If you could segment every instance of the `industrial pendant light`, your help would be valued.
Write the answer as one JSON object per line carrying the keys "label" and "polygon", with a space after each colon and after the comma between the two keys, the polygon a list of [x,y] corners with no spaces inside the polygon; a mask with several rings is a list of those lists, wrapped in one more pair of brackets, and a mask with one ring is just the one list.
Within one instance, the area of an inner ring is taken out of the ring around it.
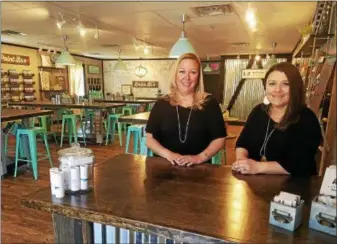
{"label": "industrial pendant light", "polygon": [[[210,63],[206,63],[206,65],[204,69],[202,70],[205,72],[209,72],[213,71],[209,64]],[[207,61],[209,61],[209,57],[207,57]]]}
{"label": "industrial pendant light", "polygon": [[177,42],[174,45],[171,49],[170,53],[169,54],[169,58],[177,58],[181,55],[185,53],[196,53],[196,52],[189,40],[185,37],[185,35],[184,24],[187,19],[187,17],[184,13],[182,16],[182,21],[183,27],[181,35]]}
{"label": "industrial pendant light", "polygon": [[276,41],[275,43],[274,41],[272,45],[273,49],[273,53],[269,59],[268,59],[266,64],[264,68],[267,69],[271,68],[274,65],[278,63],[274,53],[275,52],[274,50],[277,45]]}
{"label": "industrial pendant light", "polygon": [[68,48],[66,44],[66,40],[68,39],[67,35],[64,35],[63,37],[65,48],[58,57],[55,62],[55,65],[66,65],[70,66],[72,65],[76,65],[76,61],[73,56],[69,53]]}
{"label": "industrial pendant light", "polygon": [[121,50],[119,50],[118,53],[118,59],[116,63],[113,68],[114,73],[115,72],[118,71],[127,71],[127,69],[125,63],[121,60],[120,53],[121,55]]}

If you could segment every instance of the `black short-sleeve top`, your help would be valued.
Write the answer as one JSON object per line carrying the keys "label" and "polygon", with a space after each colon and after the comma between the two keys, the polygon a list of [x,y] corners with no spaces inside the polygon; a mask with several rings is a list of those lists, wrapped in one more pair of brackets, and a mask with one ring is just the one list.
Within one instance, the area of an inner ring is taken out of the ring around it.
{"label": "black short-sleeve top", "polygon": [[[170,151],[184,155],[195,155],[200,153],[207,148],[210,142],[218,138],[224,138],[227,134],[224,121],[220,107],[216,100],[210,95],[206,99],[202,110],[197,110],[180,106],[173,106],[165,99],[161,99],[157,101],[151,111],[146,128],[146,132],[151,134],[162,146],[170,150]],[[180,127],[180,138],[179,135],[178,117],[179,115]],[[187,123],[189,117],[189,123]]]}
{"label": "black short-sleeve top", "polygon": [[[268,161],[276,161],[288,172],[292,175],[303,176],[316,175],[316,167],[315,156],[322,138],[319,122],[313,111],[306,107],[304,107],[299,114],[299,119],[296,123],[292,124],[282,131],[276,128],[271,135],[266,145],[265,155]],[[236,143],[236,147],[245,148],[249,154],[249,158],[259,161],[261,160],[260,151],[268,132],[268,136],[274,127],[275,123],[268,114],[263,104],[259,104],[252,110],[240,135]],[[270,120],[269,130],[267,133],[268,121]]]}

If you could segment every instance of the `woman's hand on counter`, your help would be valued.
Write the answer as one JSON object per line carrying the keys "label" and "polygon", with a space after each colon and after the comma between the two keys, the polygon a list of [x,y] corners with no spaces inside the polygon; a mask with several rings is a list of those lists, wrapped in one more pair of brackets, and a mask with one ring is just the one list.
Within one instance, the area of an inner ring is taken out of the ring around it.
{"label": "woman's hand on counter", "polygon": [[199,155],[185,155],[180,159],[179,164],[180,166],[184,166],[189,167],[196,164],[200,164],[208,160],[208,158],[201,154],[197,154]]}
{"label": "woman's hand on counter", "polygon": [[164,158],[168,160],[173,165],[180,165],[180,160],[183,156],[177,153],[172,152],[168,150],[164,153]]}
{"label": "woman's hand on counter", "polygon": [[259,171],[261,171],[259,162],[256,161],[252,159],[241,159],[234,162],[232,168],[233,170],[242,174],[257,174],[262,173]]}

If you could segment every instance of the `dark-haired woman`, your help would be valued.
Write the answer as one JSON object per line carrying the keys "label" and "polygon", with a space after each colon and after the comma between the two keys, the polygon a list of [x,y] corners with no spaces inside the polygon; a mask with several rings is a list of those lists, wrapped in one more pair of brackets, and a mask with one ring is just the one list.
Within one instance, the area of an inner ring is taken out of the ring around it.
{"label": "dark-haired woman", "polygon": [[233,165],[233,170],[245,174],[289,174],[293,176],[310,176],[316,174],[316,167],[315,156],[322,137],[319,122],[316,116],[305,104],[305,95],[303,81],[299,72],[295,66],[290,63],[279,63],[269,69],[264,80],[265,96],[263,104],[257,105],[252,111],[248,117],[247,121],[236,143],[236,160]]}

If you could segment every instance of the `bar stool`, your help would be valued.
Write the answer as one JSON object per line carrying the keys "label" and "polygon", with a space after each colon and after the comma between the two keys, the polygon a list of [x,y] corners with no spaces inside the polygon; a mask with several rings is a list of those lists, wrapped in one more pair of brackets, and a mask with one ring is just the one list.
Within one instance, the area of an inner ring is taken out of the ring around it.
{"label": "bar stool", "polygon": [[122,114],[125,116],[134,114],[133,113],[133,108],[130,106],[124,106],[122,109]]}
{"label": "bar stool", "polygon": [[146,156],[151,156],[152,158],[153,154],[152,150],[147,147],[146,144],[146,136],[143,136],[141,140],[141,143],[140,154]]}
{"label": "bar stool", "polygon": [[[52,159],[50,154],[47,137],[45,129],[40,127],[33,127],[35,128],[23,129],[17,129],[16,138],[15,164],[15,168],[14,177],[16,177],[17,173],[17,165],[19,160],[28,162],[32,166],[34,179],[37,180],[38,178],[38,161],[39,161],[43,159],[48,158],[50,163],[50,166],[53,167]],[[23,159],[19,153],[20,147],[21,136],[28,136],[29,145],[30,153],[30,159]],[[46,157],[41,158],[38,160],[38,158],[36,140],[37,135],[42,135],[43,137],[44,142],[46,150]]]}
{"label": "bar stool", "polygon": [[[123,107],[122,108],[122,112],[123,116],[125,116],[132,115],[133,113],[133,108],[130,106],[125,106]],[[124,131],[127,131],[127,125],[131,125],[131,123],[122,123],[122,124]]]}
{"label": "bar stool", "polygon": [[107,130],[106,137],[106,145],[108,145],[109,139],[109,135],[111,135],[111,142],[113,142],[116,128],[116,124],[118,127],[118,134],[119,138],[120,146],[122,146],[122,124],[117,120],[120,118],[121,114],[108,114],[107,119],[105,122],[106,126],[106,132]]}
{"label": "bar stool", "polygon": [[40,121],[39,120],[40,124],[40,127],[45,129],[46,130],[46,134],[47,136],[49,135],[53,135],[54,139],[56,144],[58,144],[57,138],[56,137],[56,133],[52,131],[49,131],[48,128],[48,117],[50,120],[50,115],[46,115],[44,116],[40,116],[38,117]]}
{"label": "bar stool", "polygon": [[126,146],[125,153],[128,153],[130,139],[131,133],[133,133],[134,141],[134,148],[133,153],[136,154],[138,153],[138,141],[141,146],[141,140],[143,131],[143,127],[146,125],[136,124],[138,125],[131,125],[128,127],[126,141]]}
{"label": "bar stool", "polygon": [[60,147],[64,146],[63,145],[63,140],[65,127],[65,123],[68,123],[68,131],[69,143],[73,142],[72,141],[72,136],[74,136],[74,140],[77,144],[78,141],[77,136],[77,125],[76,127],[77,118],[79,118],[81,126],[83,137],[84,143],[86,146],[86,142],[85,133],[81,119],[82,118],[75,114],[66,114],[62,116],[62,125],[61,140]]}
{"label": "bar stool", "polygon": [[84,109],[84,120],[85,124],[84,129],[86,132],[87,128],[87,124],[89,121],[90,125],[90,133],[92,133],[94,121],[95,115],[95,110],[91,109]]}
{"label": "bar stool", "polygon": [[61,120],[62,122],[62,116],[68,114],[73,114],[73,111],[70,109],[60,109],[56,111],[57,128],[58,131],[61,125],[59,122]]}

